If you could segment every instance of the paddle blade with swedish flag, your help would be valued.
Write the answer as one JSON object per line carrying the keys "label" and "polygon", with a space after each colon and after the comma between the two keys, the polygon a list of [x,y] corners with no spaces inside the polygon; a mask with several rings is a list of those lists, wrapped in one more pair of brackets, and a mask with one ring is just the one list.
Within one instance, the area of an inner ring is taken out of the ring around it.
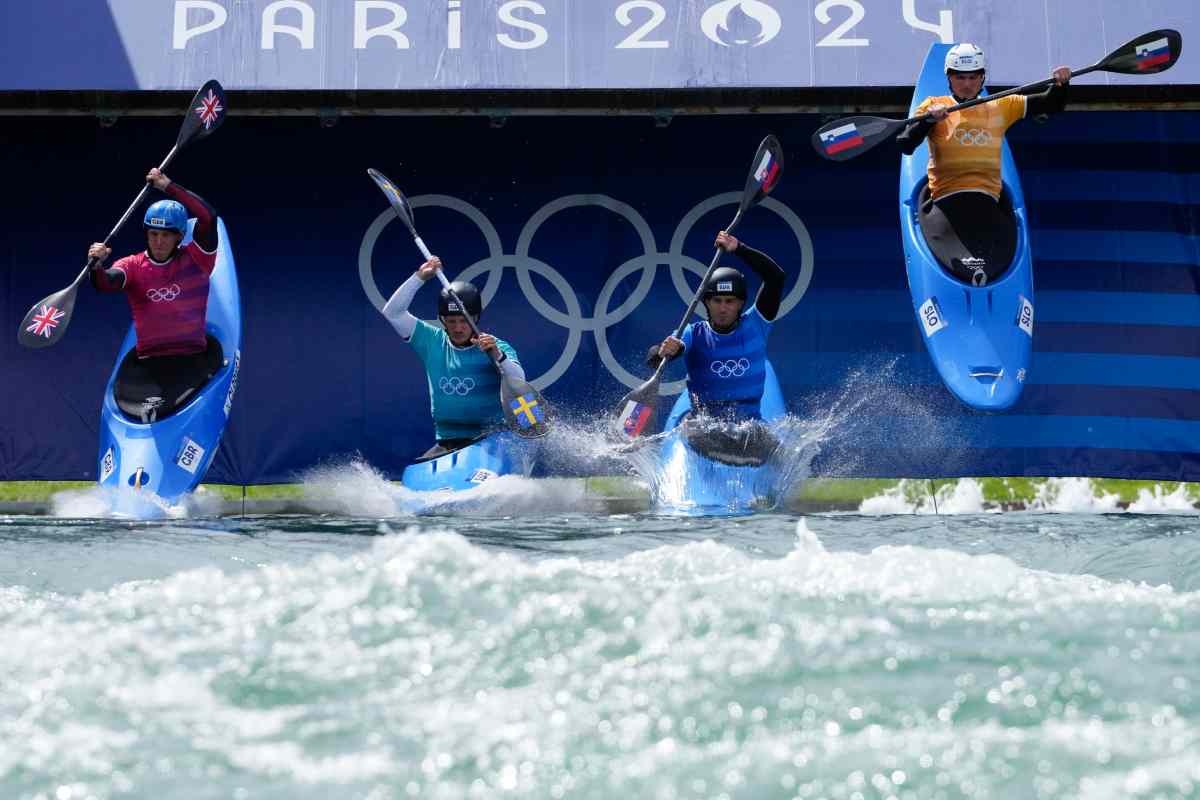
{"label": "paddle blade with swedish flag", "polygon": [[549,408],[541,394],[529,384],[522,381],[510,380],[503,382],[501,390],[503,411],[510,427],[521,436],[528,438],[542,436],[549,432],[548,420],[549,416]]}

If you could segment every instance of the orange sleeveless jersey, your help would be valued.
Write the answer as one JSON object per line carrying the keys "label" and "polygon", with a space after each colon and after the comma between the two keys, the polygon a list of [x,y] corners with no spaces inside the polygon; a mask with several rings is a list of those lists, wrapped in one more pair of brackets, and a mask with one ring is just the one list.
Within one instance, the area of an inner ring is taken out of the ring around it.
{"label": "orange sleeveless jersey", "polygon": [[[1001,143],[1006,130],[1026,114],[1026,96],[1011,95],[995,101],[952,113],[934,126],[927,138],[930,151],[928,178],[931,195],[935,201],[955,192],[968,191],[983,191],[998,199],[1001,191]],[[952,96],[927,97],[917,108],[916,114],[923,114],[934,102],[949,106],[956,104]]]}

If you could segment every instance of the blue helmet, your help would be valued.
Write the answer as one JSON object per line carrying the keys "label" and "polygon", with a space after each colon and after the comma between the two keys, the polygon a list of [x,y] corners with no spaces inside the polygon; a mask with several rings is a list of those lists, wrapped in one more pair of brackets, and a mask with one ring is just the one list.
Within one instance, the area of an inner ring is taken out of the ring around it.
{"label": "blue helmet", "polygon": [[188,216],[186,210],[182,204],[173,200],[161,200],[154,203],[148,208],[144,218],[144,228],[149,228],[178,231],[182,235],[186,235],[187,230]]}

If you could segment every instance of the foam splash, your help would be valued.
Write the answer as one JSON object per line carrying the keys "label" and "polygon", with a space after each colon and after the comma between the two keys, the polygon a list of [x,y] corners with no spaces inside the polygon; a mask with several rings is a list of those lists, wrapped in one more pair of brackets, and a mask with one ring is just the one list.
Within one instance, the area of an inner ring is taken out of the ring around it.
{"label": "foam splash", "polygon": [[86,489],[63,490],[50,497],[50,516],[62,518],[102,518],[119,519],[133,517],[139,519],[178,519],[215,516],[221,512],[222,500],[218,495],[200,487],[194,492],[183,495],[173,504],[151,492],[129,489],[94,486]]}
{"label": "foam splash", "polygon": [[583,481],[566,479],[529,479],[517,476],[502,476],[486,481],[471,489],[457,492],[435,491],[414,491],[397,482],[390,481],[371,465],[359,458],[345,463],[328,464],[310,471],[303,478],[304,507],[314,512],[358,517],[393,518],[427,514],[452,514],[474,516],[500,516],[594,510],[594,501],[588,497]]}
{"label": "foam splash", "polygon": [[[1123,509],[1119,495],[1104,490],[1088,477],[1046,478],[1035,487],[1035,497],[1023,505],[1024,510],[1047,513],[1103,514],[1120,513],[1169,514],[1200,514],[1186,484],[1179,484],[1169,491],[1157,483],[1152,489],[1139,488],[1137,499]],[[938,481],[935,495],[930,492],[932,481],[905,479],[877,496],[864,499],[859,508],[860,513],[878,515],[909,514],[973,514],[1003,511],[1001,504],[984,499],[982,482],[972,478],[963,478],[955,481]],[[1023,507],[1014,498],[1012,505]]]}
{"label": "foam splash", "polygon": [[973,479],[966,478],[950,482],[943,482],[930,494],[932,481],[903,479],[895,486],[874,497],[863,499],[858,513],[874,515],[915,514],[974,514],[995,512],[1001,509],[984,501],[982,484]]}
{"label": "foam splash", "polygon": [[1128,507],[1128,512],[1148,514],[1193,514],[1200,513],[1196,507],[1196,501],[1188,491],[1188,487],[1181,483],[1172,491],[1166,492],[1161,485],[1156,484],[1151,490],[1140,488],[1137,497]]}
{"label": "foam splash", "polygon": [[1098,491],[1089,478],[1050,478],[1037,487],[1035,498],[1027,506],[1027,510],[1064,513],[1114,513],[1120,511],[1119,498],[1116,494]]}
{"label": "foam splash", "polygon": [[0,650],[0,672],[11,684],[0,719],[0,779],[22,796],[162,796],[199,774],[212,796],[361,797],[405,795],[422,797],[669,797],[685,786],[694,795],[851,797],[877,787],[897,796],[931,797],[968,786],[972,796],[1034,797],[1046,780],[1103,782],[1136,766],[1138,778],[1117,783],[1112,794],[1183,796],[1167,782],[1195,774],[1198,708],[1186,659],[1180,659],[1198,633],[1200,594],[1023,568],[1008,558],[913,546],[883,546],[866,553],[828,551],[804,518],[796,524],[794,550],[781,559],[761,559],[715,540],[668,545],[610,560],[562,558],[533,562],[473,545],[452,531],[383,536],[363,552],[229,574],[210,568],[75,597],[0,588],[0,617],[9,645]]}

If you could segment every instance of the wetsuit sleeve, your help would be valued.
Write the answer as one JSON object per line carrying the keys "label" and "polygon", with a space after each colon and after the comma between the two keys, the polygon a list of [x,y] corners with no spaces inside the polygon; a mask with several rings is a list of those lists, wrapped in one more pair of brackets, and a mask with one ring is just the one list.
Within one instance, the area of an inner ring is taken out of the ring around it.
{"label": "wetsuit sleeve", "polygon": [[[937,123],[931,119],[924,119],[910,124],[905,129],[895,140],[901,152],[907,155],[911,155],[927,137]],[[918,107],[914,115],[923,114],[928,106],[932,104],[932,98],[927,98]]]}
{"label": "wetsuit sleeve", "polygon": [[417,326],[418,319],[408,311],[409,307],[417,292],[425,283],[415,272],[395,291],[381,311],[385,317],[405,342],[410,340]]}
{"label": "wetsuit sleeve", "polygon": [[937,124],[933,119],[923,119],[913,123],[906,127],[904,131],[895,138],[901,152],[906,155],[912,155]]}
{"label": "wetsuit sleeve", "polygon": [[1053,114],[1063,111],[1066,104],[1068,92],[1068,85],[1060,86],[1053,84],[1041,93],[1026,95],[1026,109],[1025,114],[1026,118],[1043,114]]}
{"label": "wetsuit sleeve", "polygon": [[523,381],[525,380],[525,374],[515,350],[507,342],[497,339],[497,346],[505,357],[500,361],[500,368],[504,375],[510,378]]}
{"label": "wetsuit sleeve", "polygon": [[98,264],[91,269],[89,277],[92,286],[99,291],[107,293],[120,291],[124,289],[127,281],[127,274],[123,266],[125,259],[121,259],[109,268],[104,268]]}
{"label": "wetsuit sleeve", "polygon": [[740,242],[735,254],[758,275],[762,282],[754,303],[760,314],[766,321],[773,321],[777,315],[782,301],[786,275],[783,269],[772,259],[764,253]]}
{"label": "wetsuit sleeve", "polygon": [[197,195],[182,187],[177,183],[173,182],[164,190],[167,196],[181,203],[185,208],[190,216],[197,220],[193,230],[193,241],[205,252],[211,254],[216,252],[218,243],[216,223],[217,213],[209,204]]}

